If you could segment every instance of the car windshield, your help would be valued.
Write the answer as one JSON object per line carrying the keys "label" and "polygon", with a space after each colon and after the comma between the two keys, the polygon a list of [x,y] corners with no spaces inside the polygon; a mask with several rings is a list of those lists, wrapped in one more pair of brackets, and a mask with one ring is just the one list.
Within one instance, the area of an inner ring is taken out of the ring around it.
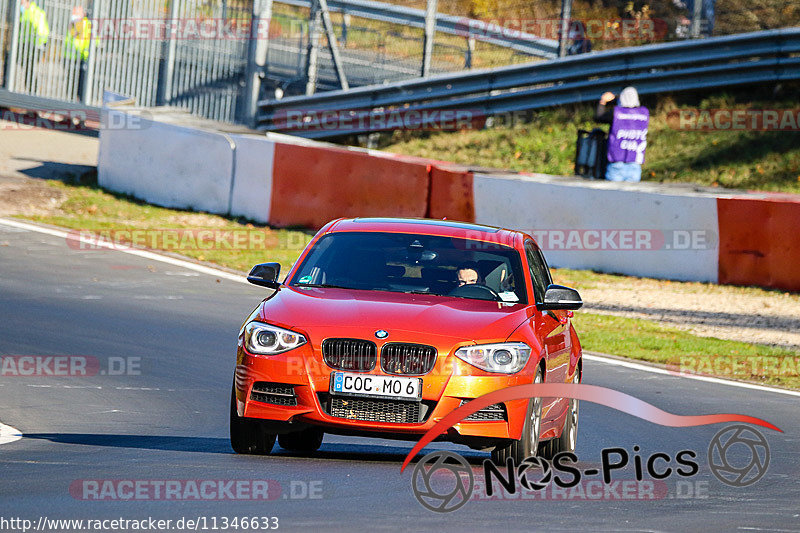
{"label": "car windshield", "polygon": [[446,237],[398,233],[360,232],[332,233],[321,238],[307,255],[289,284],[296,287],[311,286],[428,294],[518,303],[527,303],[519,253],[513,248],[495,243]]}

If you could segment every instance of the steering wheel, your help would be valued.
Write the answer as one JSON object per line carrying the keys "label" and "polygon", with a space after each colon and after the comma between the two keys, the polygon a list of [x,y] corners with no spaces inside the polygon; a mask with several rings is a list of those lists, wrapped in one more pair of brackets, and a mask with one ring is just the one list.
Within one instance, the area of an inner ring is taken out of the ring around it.
{"label": "steering wheel", "polygon": [[451,291],[450,290],[449,296],[463,297],[468,298],[484,300],[497,301],[501,300],[499,294],[491,288],[483,284],[466,284],[457,287]]}

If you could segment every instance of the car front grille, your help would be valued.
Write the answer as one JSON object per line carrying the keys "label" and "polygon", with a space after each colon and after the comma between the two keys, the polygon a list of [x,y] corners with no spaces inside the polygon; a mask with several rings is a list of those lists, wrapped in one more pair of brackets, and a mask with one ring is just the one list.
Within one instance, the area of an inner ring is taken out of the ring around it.
{"label": "car front grille", "polygon": [[335,369],[349,371],[367,371],[372,370],[375,366],[377,358],[377,348],[375,343],[370,341],[357,339],[325,339],[322,344],[322,349],[323,359],[328,366]]}
{"label": "car front grille", "polygon": [[320,405],[325,413],[334,417],[351,420],[383,422],[392,423],[423,423],[433,411],[436,405],[436,401],[424,400],[420,402],[391,399],[381,399],[333,395],[327,392],[318,392],[317,394]]}
{"label": "car front grille", "polygon": [[390,374],[403,375],[421,375],[426,374],[431,371],[435,363],[437,355],[437,351],[434,347],[425,345],[402,343],[386,343],[381,350],[381,367],[383,371]]}
{"label": "car front grille", "polygon": [[[499,404],[494,404],[469,415],[469,416],[463,419],[466,421],[502,421],[507,420],[505,405],[501,403]],[[471,400],[462,400],[461,405],[463,405]]]}
{"label": "car front grille", "polygon": [[420,410],[421,404],[417,402],[411,402],[391,400],[385,400],[362,398],[347,398],[332,396],[330,400],[329,414],[335,417],[355,420],[366,421],[396,423],[418,423],[420,419]]}
{"label": "car front grille", "polygon": [[292,385],[278,383],[262,382],[255,382],[251,391],[250,399],[259,402],[277,405],[288,406],[297,406],[297,399]]}

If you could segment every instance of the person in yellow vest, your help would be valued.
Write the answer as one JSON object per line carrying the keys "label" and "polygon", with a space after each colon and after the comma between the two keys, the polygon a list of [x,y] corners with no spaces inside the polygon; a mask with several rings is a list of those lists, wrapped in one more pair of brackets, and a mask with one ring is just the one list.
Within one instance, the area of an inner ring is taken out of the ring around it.
{"label": "person in yellow vest", "polygon": [[20,49],[17,55],[17,60],[20,64],[25,86],[31,91],[35,91],[35,85],[38,69],[38,64],[42,60],[49,37],[50,31],[45,11],[32,0],[20,0],[19,39]]}
{"label": "person in yellow vest", "polygon": [[33,45],[37,50],[42,51],[46,45],[48,40],[50,31],[45,11],[41,8],[32,0],[20,0],[20,6],[21,14],[20,19],[21,39],[23,43],[27,42]]}
{"label": "person in yellow vest", "polygon": [[68,59],[81,62],[78,71],[78,99],[83,100],[84,84],[87,68],[87,63],[91,39],[91,22],[86,16],[84,10],[81,6],[75,6],[72,10],[68,32],[65,41],[65,54]]}

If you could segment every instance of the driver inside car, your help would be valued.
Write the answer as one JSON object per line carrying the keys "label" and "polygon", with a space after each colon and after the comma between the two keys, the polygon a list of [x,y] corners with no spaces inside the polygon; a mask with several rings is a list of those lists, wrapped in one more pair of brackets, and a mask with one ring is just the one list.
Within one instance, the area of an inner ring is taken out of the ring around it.
{"label": "driver inside car", "polygon": [[460,265],[457,270],[457,276],[458,286],[481,283],[477,264],[473,262],[468,262]]}

